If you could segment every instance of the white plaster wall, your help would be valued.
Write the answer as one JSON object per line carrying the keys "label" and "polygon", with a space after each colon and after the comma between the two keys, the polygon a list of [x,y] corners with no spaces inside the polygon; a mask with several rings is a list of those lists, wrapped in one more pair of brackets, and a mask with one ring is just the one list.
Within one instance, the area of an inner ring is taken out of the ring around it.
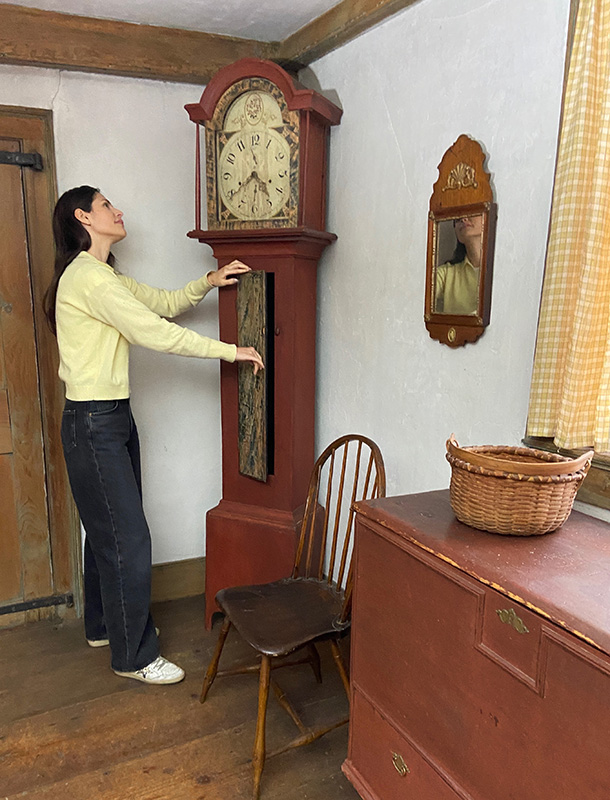
{"label": "white plaster wall", "polygon": [[[0,104],[53,109],[59,192],[83,183],[97,186],[124,212],[128,237],[113,249],[122,271],[153,286],[176,288],[217,266],[208,247],[187,239],[185,233],[194,227],[194,128],[182,106],[199,99],[202,87],[32,68],[0,66]],[[153,560],[157,563],[194,557],[204,554],[205,512],[218,503],[221,493],[219,362],[169,356],[133,347],[131,367],[132,403],[142,442],[145,505],[153,540]],[[218,338],[216,297],[213,291],[198,308],[181,318],[182,323],[205,335]]]}
{"label": "white plaster wall", "polygon": [[[524,433],[558,131],[569,0],[423,0],[314,64],[302,74],[305,82],[337,93],[345,114],[331,137],[328,228],[340,237],[324,254],[319,271],[317,407],[317,450],[340,434],[358,430],[379,442],[386,460],[389,495],[447,487],[450,475],[444,456],[446,439],[453,431],[461,444],[518,444]],[[464,132],[479,141],[487,152],[498,208],[491,324],[478,343],[453,350],[430,339],[423,322],[427,217],[430,197],[443,153]]]}
{"label": "white plaster wall", "polygon": [[[356,430],[376,438],[386,457],[389,494],[448,486],[449,469],[444,458],[444,440],[453,431],[461,443],[518,443],[524,430],[555,157],[569,0],[423,0],[314,64],[310,74],[324,90],[335,90],[345,111],[342,123],[332,133],[329,188],[329,226],[340,238],[323,256],[319,270],[317,452],[337,435]],[[59,191],[84,182],[99,186],[125,214],[128,238],[115,249],[122,270],[149,284],[174,288],[216,266],[209,249],[184,237],[193,220],[193,128],[182,106],[199,98],[201,87],[0,65],[0,104],[53,108]],[[221,496],[219,364],[179,358],[134,348],[132,355],[132,399],[142,438],[146,512],[151,526],[155,563],[203,555],[205,513]],[[427,209],[440,158],[462,132],[486,146],[499,209],[491,325],[478,343],[454,351],[429,339],[423,320]],[[209,297],[182,321],[204,335],[218,336],[216,301]]]}

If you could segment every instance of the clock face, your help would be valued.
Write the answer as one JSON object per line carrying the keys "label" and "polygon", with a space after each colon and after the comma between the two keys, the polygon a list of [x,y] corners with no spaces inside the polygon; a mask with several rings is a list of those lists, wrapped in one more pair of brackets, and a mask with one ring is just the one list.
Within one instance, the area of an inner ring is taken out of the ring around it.
{"label": "clock face", "polygon": [[208,221],[210,228],[225,229],[292,227],[297,224],[299,196],[299,111],[287,109],[285,99],[277,86],[263,78],[245,78],[231,86],[219,101],[212,120],[206,126],[208,209]]}
{"label": "clock face", "polygon": [[232,134],[222,149],[218,162],[217,181],[220,197],[226,208],[240,220],[268,220],[279,214],[290,199],[290,145],[280,133],[272,128],[266,127],[259,120],[258,124],[248,124]]}

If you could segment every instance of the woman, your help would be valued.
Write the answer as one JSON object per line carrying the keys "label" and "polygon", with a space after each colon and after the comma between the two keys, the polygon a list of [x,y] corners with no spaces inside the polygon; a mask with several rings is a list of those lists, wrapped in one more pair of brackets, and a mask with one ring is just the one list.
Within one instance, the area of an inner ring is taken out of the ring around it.
{"label": "woman", "polygon": [[152,684],[176,683],[184,678],[184,670],[160,656],[157,633],[150,614],[151,540],[142,505],[138,433],[130,410],[128,368],[129,344],[137,344],[156,350],[188,356],[250,362],[256,374],[264,363],[253,347],[238,347],[208,338],[166,320],[198,304],[211,288],[235,284],[238,276],[251,270],[237,260],[176,291],[157,290],[115,272],[111,246],[126,237],[122,214],[96,188],[84,185],[63,193],[55,208],[53,226],[56,248],[55,275],[45,297],[45,312],[58,340],[60,363],[59,374],[67,389],[61,436],[72,492],[86,532],[84,553],[85,631],[90,646],[110,645],[114,673]]}
{"label": "woman", "polygon": [[435,292],[435,312],[440,313],[460,315],[474,315],[478,311],[483,215],[479,215],[454,219],[453,223],[457,244],[451,260],[439,266],[436,271]]}

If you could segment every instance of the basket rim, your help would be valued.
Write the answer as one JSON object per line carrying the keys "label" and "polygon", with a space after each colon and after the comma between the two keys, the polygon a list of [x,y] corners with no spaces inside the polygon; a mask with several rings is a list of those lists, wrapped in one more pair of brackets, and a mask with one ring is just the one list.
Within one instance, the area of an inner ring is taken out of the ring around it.
{"label": "basket rim", "polygon": [[[590,450],[575,458],[526,447],[513,446],[491,445],[460,447],[452,433],[446,443],[447,451],[446,458],[452,465],[454,460],[461,463],[455,465],[466,467],[469,471],[501,477],[505,475],[529,477],[529,478],[572,477],[586,474],[590,466],[594,453]],[[502,454],[522,456],[538,459],[534,461],[505,460],[501,458]]]}
{"label": "basket rim", "polygon": [[493,470],[464,461],[447,453],[446,458],[452,468],[452,472],[455,469],[463,473],[468,473],[498,480],[518,481],[545,484],[560,484],[583,480],[586,474],[585,470],[561,474],[537,475],[533,475],[516,472],[509,472],[499,469]]}

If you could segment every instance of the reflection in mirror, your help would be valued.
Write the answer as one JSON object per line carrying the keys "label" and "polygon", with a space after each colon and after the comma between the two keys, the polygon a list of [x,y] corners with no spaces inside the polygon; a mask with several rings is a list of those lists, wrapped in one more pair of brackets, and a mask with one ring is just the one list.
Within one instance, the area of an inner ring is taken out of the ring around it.
{"label": "reflection in mirror", "polygon": [[437,221],[435,233],[436,243],[436,252],[434,280],[434,313],[457,315],[478,315],[479,311],[479,291],[481,275],[481,253],[483,233],[483,213]]}

